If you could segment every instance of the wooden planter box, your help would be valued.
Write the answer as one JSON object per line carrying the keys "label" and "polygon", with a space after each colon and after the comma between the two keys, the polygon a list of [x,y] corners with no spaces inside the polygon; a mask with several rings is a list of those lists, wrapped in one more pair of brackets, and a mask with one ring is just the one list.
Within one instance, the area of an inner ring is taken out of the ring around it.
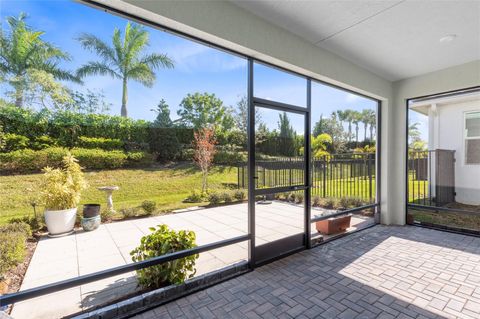
{"label": "wooden planter box", "polygon": [[325,220],[317,221],[316,224],[316,228],[318,232],[327,235],[335,234],[346,231],[350,226],[351,218],[352,215],[344,215],[346,216],[334,217]]}

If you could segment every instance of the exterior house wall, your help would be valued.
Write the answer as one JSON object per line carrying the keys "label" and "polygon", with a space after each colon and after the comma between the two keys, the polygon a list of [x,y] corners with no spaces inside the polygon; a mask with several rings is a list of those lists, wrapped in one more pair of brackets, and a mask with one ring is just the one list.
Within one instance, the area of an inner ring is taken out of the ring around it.
{"label": "exterior house wall", "polygon": [[434,144],[440,149],[455,150],[455,156],[456,160],[455,167],[455,181],[456,201],[460,203],[476,205],[480,205],[480,165],[465,165],[464,116],[465,112],[474,111],[480,111],[480,100],[437,106],[437,121],[433,120],[434,130],[437,134],[433,136]]}
{"label": "exterior house wall", "polygon": [[388,129],[393,137],[393,142],[391,148],[391,152],[398,155],[390,158],[392,158],[390,177],[391,197],[388,199],[392,208],[389,212],[388,216],[392,218],[391,224],[405,224],[406,200],[406,155],[405,157],[407,143],[406,134],[406,120],[407,112],[406,103],[407,99],[478,86],[480,86],[480,60],[476,60],[471,62],[411,78],[398,81],[393,83],[394,107],[391,108],[395,120]]}

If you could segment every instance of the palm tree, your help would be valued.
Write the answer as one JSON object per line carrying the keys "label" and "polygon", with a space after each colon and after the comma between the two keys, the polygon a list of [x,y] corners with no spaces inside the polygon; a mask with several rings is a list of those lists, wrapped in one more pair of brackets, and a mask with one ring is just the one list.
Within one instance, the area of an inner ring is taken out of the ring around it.
{"label": "palm tree", "polygon": [[156,78],[154,71],[160,68],[173,68],[174,63],[167,55],[154,53],[147,54],[143,52],[149,45],[149,34],[142,26],[128,23],[125,28],[123,38],[120,30],[115,28],[112,39],[112,46],[103,41],[94,35],[90,34],[82,34],[78,39],[84,48],[98,54],[102,61],[90,61],[77,70],[78,77],[84,77],[90,75],[108,75],[113,78],[122,80],[122,95],[121,116],[127,117],[127,102],[128,98],[127,87],[128,80],[134,80],[148,87],[152,87]]}
{"label": "palm tree", "polygon": [[345,110],[343,115],[348,123],[348,142],[351,142],[352,132],[352,123],[354,119],[354,113],[355,111],[348,109],[346,110]]}
{"label": "palm tree", "polygon": [[373,142],[373,132],[376,128],[376,124],[377,119],[376,116],[376,112],[373,110],[369,110],[369,113],[367,117],[368,122],[370,126],[370,142]]}
{"label": "palm tree", "polygon": [[361,113],[357,111],[352,110],[351,116],[352,122],[355,126],[355,132],[356,130],[355,139],[356,147],[358,143],[358,135],[359,127],[359,123],[361,120]]}
{"label": "palm tree", "polygon": [[41,37],[45,32],[32,30],[25,22],[27,15],[24,13],[20,13],[19,17],[7,17],[7,23],[11,31],[8,35],[0,31],[0,74],[14,89],[15,106],[23,108],[25,91],[29,80],[29,74],[33,71],[41,71],[52,75],[57,80],[67,80],[76,82],[80,82],[79,78],[66,70],[61,69],[58,65],[61,61],[70,61],[70,56],[50,43],[43,41]]}
{"label": "palm tree", "polygon": [[360,116],[360,121],[362,122],[364,129],[364,141],[368,140],[367,139],[367,130],[369,123],[369,114],[370,110],[369,109],[365,109],[361,111]]}

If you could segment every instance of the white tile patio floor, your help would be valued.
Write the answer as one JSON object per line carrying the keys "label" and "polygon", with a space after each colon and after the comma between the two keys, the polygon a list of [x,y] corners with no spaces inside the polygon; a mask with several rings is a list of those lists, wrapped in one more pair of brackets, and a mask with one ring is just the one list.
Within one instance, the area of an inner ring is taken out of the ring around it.
{"label": "white tile patio floor", "polygon": [[[198,246],[242,235],[247,233],[247,204],[243,203],[161,216],[105,224],[93,232],[78,231],[73,235],[60,238],[42,238],[39,242],[24,279],[21,289],[22,290],[126,264],[131,262],[129,252],[138,245],[141,237],[149,233],[149,227],[165,224],[176,230],[185,229],[196,231]],[[71,314],[112,301],[118,298],[135,292],[137,285],[134,271],[132,272],[18,303],[13,306],[12,317],[21,319],[48,318],[57,318]],[[269,205],[257,205],[256,219],[257,245],[298,233],[303,232],[303,207],[281,202],[274,202]],[[247,259],[247,241],[201,254],[196,264],[198,275]],[[351,224],[353,229],[370,222],[370,218],[355,216]],[[312,228],[312,234],[317,232]]]}

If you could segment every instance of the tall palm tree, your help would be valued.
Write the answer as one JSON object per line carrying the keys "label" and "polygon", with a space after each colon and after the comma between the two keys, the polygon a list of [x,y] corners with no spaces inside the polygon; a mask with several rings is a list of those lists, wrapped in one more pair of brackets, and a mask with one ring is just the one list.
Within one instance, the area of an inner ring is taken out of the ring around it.
{"label": "tall palm tree", "polygon": [[368,124],[370,125],[370,142],[373,142],[373,132],[376,128],[376,124],[377,119],[376,116],[376,112],[373,110],[369,110],[367,117]]}
{"label": "tall palm tree", "polygon": [[167,55],[163,54],[152,53],[148,54],[144,52],[149,45],[149,34],[142,26],[127,22],[122,39],[122,32],[116,27],[112,37],[112,45],[108,44],[94,35],[90,34],[82,34],[78,39],[83,47],[97,54],[103,60],[99,61],[91,61],[81,67],[77,71],[78,77],[84,77],[90,75],[107,75],[122,81],[122,95],[121,116],[128,117],[127,106],[128,97],[127,88],[128,80],[134,80],[148,87],[152,87],[156,78],[154,71],[160,68],[173,68],[174,63]]}
{"label": "tall palm tree", "polygon": [[369,123],[369,109],[365,109],[361,111],[360,116],[360,121],[362,122],[364,130],[364,141],[368,140],[367,139],[367,131]]}
{"label": "tall palm tree", "polygon": [[358,140],[359,124],[361,120],[361,113],[357,111],[352,110],[352,116],[351,114],[352,122],[355,126],[355,133],[356,131],[355,138],[355,142],[357,146],[358,144]]}
{"label": "tall palm tree", "polygon": [[354,119],[354,113],[355,111],[348,109],[346,111],[345,109],[343,116],[344,114],[345,119],[348,123],[348,142],[351,142],[352,132],[352,123]]}
{"label": "tall palm tree", "polygon": [[15,106],[23,108],[25,91],[29,80],[28,76],[31,71],[42,71],[52,75],[57,80],[67,80],[77,82],[81,82],[75,75],[66,70],[61,69],[58,65],[61,61],[70,61],[69,55],[53,45],[45,41],[41,38],[44,32],[32,30],[25,22],[27,15],[24,13],[20,13],[19,17],[7,17],[7,23],[11,31],[9,34],[4,34],[0,29],[0,74],[14,89]]}

